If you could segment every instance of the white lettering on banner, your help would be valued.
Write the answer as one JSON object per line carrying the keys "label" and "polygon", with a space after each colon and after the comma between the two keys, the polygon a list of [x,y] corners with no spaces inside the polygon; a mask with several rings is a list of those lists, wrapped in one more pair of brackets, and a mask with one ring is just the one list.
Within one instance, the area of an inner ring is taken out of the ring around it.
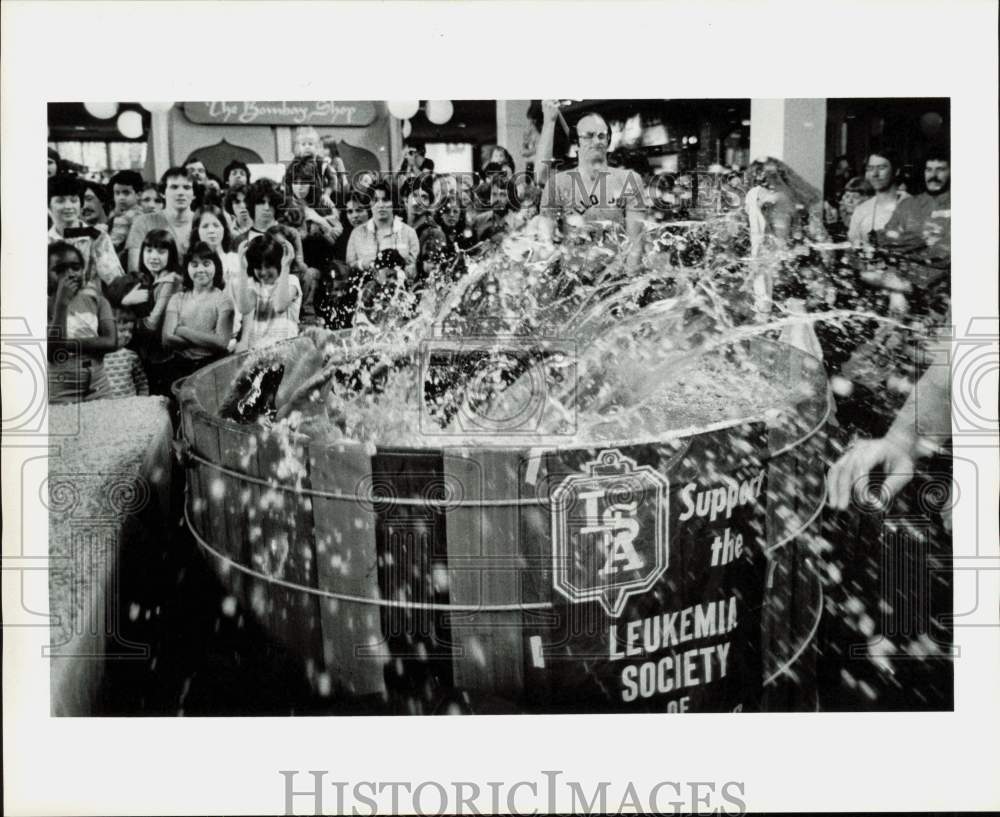
{"label": "white lettering on banner", "polygon": [[721,513],[725,512],[725,518],[731,518],[733,512],[737,506],[754,503],[760,496],[766,471],[761,470],[756,476],[743,481],[731,480],[725,485],[706,489],[695,493],[698,487],[697,483],[688,483],[680,492],[680,498],[684,508],[678,521],[686,521],[695,516],[700,517],[708,516],[710,521],[714,521]]}
{"label": "white lettering on banner", "polygon": [[611,503],[605,510],[602,517],[599,513],[598,500],[605,498],[604,490],[582,491],[577,495],[585,501],[585,514],[587,519],[601,519],[602,525],[582,526],[579,531],[580,536],[596,536],[595,542],[605,554],[605,565],[597,572],[601,576],[618,573],[624,570],[640,570],[646,565],[636,551],[633,543],[639,532],[639,521],[634,517],[639,502]]}
{"label": "white lettering on banner", "polygon": [[736,629],[738,621],[736,596],[732,596],[727,599],[691,606],[680,611],[668,612],[642,619],[630,621],[625,627],[625,640],[620,645],[615,624],[609,627],[609,661],[615,661],[630,657],[645,655],[690,641],[726,634]]}
{"label": "white lettering on banner", "polygon": [[711,683],[726,677],[728,670],[728,653],[731,645],[728,641],[720,644],[702,648],[693,648],[682,653],[663,656],[659,660],[630,665],[623,669],[621,674],[623,702],[630,702],[640,698],[649,698],[656,694],[665,694],[692,687]]}
{"label": "white lettering on banner", "polygon": [[731,533],[731,529],[727,527],[724,532],[724,536],[716,535],[711,546],[712,550],[711,566],[726,565],[742,555],[743,537],[739,532],[734,537]]}
{"label": "white lettering on banner", "polygon": [[313,121],[327,122],[332,118],[338,125],[354,125],[359,108],[355,105],[339,105],[334,101],[322,101],[300,105],[290,104],[286,101],[278,103],[265,103],[257,101],[244,101],[240,103],[221,101],[210,101],[207,106],[208,116],[213,119],[228,123],[234,121],[244,124],[252,124],[263,118],[282,117],[295,124],[303,125]]}

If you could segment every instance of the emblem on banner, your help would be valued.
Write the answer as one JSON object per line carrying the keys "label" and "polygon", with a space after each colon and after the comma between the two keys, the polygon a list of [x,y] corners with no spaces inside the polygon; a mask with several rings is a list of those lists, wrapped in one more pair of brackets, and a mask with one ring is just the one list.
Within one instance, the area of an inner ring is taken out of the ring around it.
{"label": "emblem on banner", "polygon": [[553,580],[555,589],[575,604],[597,600],[610,616],[619,617],[628,598],[648,590],[660,579],[668,565],[668,520],[669,480],[650,466],[640,466],[616,449],[601,451],[596,459],[585,464],[583,473],[570,475],[556,487],[551,496],[553,555]]}

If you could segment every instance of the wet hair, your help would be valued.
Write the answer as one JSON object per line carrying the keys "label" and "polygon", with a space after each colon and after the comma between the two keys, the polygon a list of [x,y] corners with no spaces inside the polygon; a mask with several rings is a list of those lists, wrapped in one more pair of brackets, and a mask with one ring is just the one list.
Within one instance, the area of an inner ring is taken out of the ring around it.
{"label": "wet hair", "polygon": [[165,189],[167,182],[170,178],[180,177],[193,182],[190,174],[186,167],[180,167],[176,166],[167,169],[161,176],[160,181],[160,188],[161,194]]}
{"label": "wet hair", "polygon": [[235,216],[234,210],[234,206],[238,197],[242,195],[246,204],[249,198],[248,185],[239,184],[232,187],[228,188],[223,199],[223,208],[226,213]]}
{"label": "wet hair", "polygon": [[83,266],[86,267],[86,260],[78,247],[68,241],[62,240],[52,242],[48,245],[47,256],[47,265],[51,262],[52,258],[65,253],[70,252],[76,255]]}
{"label": "wet hair", "polygon": [[268,201],[275,210],[275,216],[285,201],[285,196],[280,187],[269,179],[258,179],[247,188],[247,207],[250,211],[250,216],[253,217],[258,205]]}
{"label": "wet hair", "polygon": [[193,246],[196,242],[200,242],[199,230],[202,218],[206,215],[211,215],[217,218],[223,228],[223,235],[221,245],[221,249],[225,252],[230,252],[231,234],[228,222],[225,212],[217,204],[203,204],[195,213],[192,223],[190,239],[189,243]]}
{"label": "wet hair", "polygon": [[180,266],[178,249],[172,234],[166,229],[155,229],[147,233],[140,248],[138,265],[139,271],[144,277],[150,278],[154,275],[145,265],[144,252],[147,247],[158,249],[167,249],[168,257],[165,267],[165,271],[178,272]]}
{"label": "wet hair", "polygon": [[59,174],[48,178],[47,185],[47,200],[50,204],[53,198],[58,197],[65,197],[76,196],[82,205],[84,189],[82,182],[77,177],[63,174]]}
{"label": "wet hair", "polygon": [[233,160],[223,169],[223,176],[224,186],[229,186],[229,179],[230,173],[234,170],[243,170],[246,175],[246,184],[249,184],[251,180],[251,174],[247,164],[239,160]]}
{"label": "wet hair", "polygon": [[113,191],[115,185],[131,187],[138,196],[143,189],[144,182],[141,175],[135,171],[129,170],[123,170],[112,175],[108,183],[108,188]]}
{"label": "wet hair", "polygon": [[206,243],[201,240],[192,245],[184,259],[182,267],[183,286],[184,290],[193,290],[194,285],[188,269],[189,264],[195,260],[211,260],[215,270],[212,283],[213,287],[220,290],[224,289],[225,284],[223,266],[220,256]]}
{"label": "wet hair", "polygon": [[274,234],[269,231],[264,234],[251,239],[246,255],[248,274],[258,281],[261,269],[268,267],[273,267],[280,270],[282,258],[284,253],[283,247]]}

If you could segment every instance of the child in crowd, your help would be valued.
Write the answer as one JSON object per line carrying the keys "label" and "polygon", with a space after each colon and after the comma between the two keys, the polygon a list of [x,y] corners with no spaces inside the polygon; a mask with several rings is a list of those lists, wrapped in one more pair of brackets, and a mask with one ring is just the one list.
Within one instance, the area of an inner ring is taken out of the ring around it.
{"label": "child in crowd", "polygon": [[223,184],[227,190],[237,187],[249,185],[251,180],[251,173],[247,164],[237,159],[233,159],[225,168],[223,172]]}
{"label": "child in crowd", "polygon": [[313,160],[319,169],[320,181],[317,194],[321,205],[335,210],[336,206],[334,200],[335,192],[340,189],[341,183],[346,176],[346,168],[340,158],[335,139],[327,137],[321,141],[318,132],[311,126],[298,127],[295,134],[294,155],[296,160]]}
{"label": "child in crowd", "polygon": [[128,347],[132,338],[134,322],[130,318],[122,317],[117,322],[117,335],[118,349],[104,356],[104,367],[111,389],[110,398],[117,399],[139,396],[146,396],[150,394],[149,383],[141,361],[137,353]]}
{"label": "child in crowd", "polygon": [[[223,265],[224,281],[224,290],[233,302],[235,311],[235,301],[233,280],[239,271],[238,254],[232,251],[232,240],[226,213],[218,205],[203,205],[196,213],[192,223],[191,246],[200,241],[205,243],[217,253]],[[230,347],[234,348],[240,328],[241,317],[237,311],[235,316]]]}
{"label": "child in crowd", "polygon": [[242,315],[242,328],[237,346],[238,351],[258,348],[299,335],[299,314],[302,302],[302,291],[298,279],[290,273],[296,254],[295,248],[283,235],[269,232],[241,245],[239,256],[240,263],[235,289],[237,308]]}
{"label": "child in crowd", "polygon": [[152,182],[147,182],[143,187],[140,197],[139,204],[142,214],[149,214],[163,211],[164,205],[164,200],[157,184]]}
{"label": "child in crowd", "polygon": [[116,173],[112,176],[109,183],[112,193],[114,205],[109,221],[109,233],[116,252],[121,253],[125,248],[125,244],[133,221],[141,212],[139,204],[139,198],[143,185],[142,177],[136,171],[124,170]]}
{"label": "child in crowd", "polygon": [[[122,306],[131,310],[135,318],[131,348],[139,355],[152,381],[156,381],[154,370],[168,357],[162,347],[161,332],[169,300],[182,284],[178,251],[172,235],[166,230],[157,229],[149,232],[142,243],[139,256],[138,284],[122,300]],[[158,382],[153,382],[153,394],[165,394],[156,390]]]}
{"label": "child in crowd", "polygon": [[300,260],[306,269],[302,282],[304,304],[310,304],[314,285],[321,275],[329,275],[333,249],[343,230],[337,210],[320,204],[320,177],[318,164],[311,159],[296,159],[289,165],[285,176],[286,204],[282,214],[282,221],[297,230],[302,250]]}
{"label": "child in crowd", "polygon": [[227,354],[232,331],[234,309],[230,296],[223,291],[224,283],[223,265],[218,252],[204,241],[195,241],[184,262],[183,291],[173,295],[167,307],[162,333],[163,347],[173,353],[156,375],[168,387],[178,379],[188,376],[198,369]]}
{"label": "child in crowd", "polygon": [[48,394],[50,403],[61,404],[109,398],[111,390],[103,365],[104,354],[113,352],[117,345],[115,320],[109,303],[96,288],[85,284],[86,263],[83,255],[77,247],[65,241],[55,241],[48,246]]}
{"label": "child in crowd", "polygon": [[242,236],[252,229],[254,223],[247,201],[247,185],[236,185],[228,189],[223,201],[223,208],[227,216],[231,234],[234,239]]}

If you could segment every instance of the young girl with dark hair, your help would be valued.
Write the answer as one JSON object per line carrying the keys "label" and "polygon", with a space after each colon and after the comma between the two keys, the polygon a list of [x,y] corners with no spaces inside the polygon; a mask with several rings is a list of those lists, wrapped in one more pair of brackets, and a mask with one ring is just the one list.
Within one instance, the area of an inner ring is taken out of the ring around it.
{"label": "young girl with dark hair", "polygon": [[239,270],[234,280],[234,291],[237,308],[242,316],[242,328],[236,348],[240,351],[258,348],[298,335],[299,314],[302,302],[302,290],[297,278],[290,273],[297,251],[282,234],[269,232],[240,245]]}
{"label": "young girl with dark hair", "polygon": [[135,322],[129,347],[138,354],[150,380],[154,379],[154,370],[164,362],[169,355],[162,347],[161,332],[168,303],[175,292],[179,290],[182,282],[181,269],[177,247],[172,234],[168,230],[154,229],[147,234],[140,247],[137,274],[128,276],[137,283],[121,300],[121,308]]}
{"label": "young girl with dark hair", "polygon": [[232,334],[233,306],[230,297],[223,292],[224,277],[221,259],[215,249],[202,240],[193,245],[185,260],[184,268],[183,291],[172,296],[167,309],[162,332],[163,347],[173,352],[170,359],[155,375],[160,388],[169,390],[171,383],[192,373],[203,366],[225,355]]}

